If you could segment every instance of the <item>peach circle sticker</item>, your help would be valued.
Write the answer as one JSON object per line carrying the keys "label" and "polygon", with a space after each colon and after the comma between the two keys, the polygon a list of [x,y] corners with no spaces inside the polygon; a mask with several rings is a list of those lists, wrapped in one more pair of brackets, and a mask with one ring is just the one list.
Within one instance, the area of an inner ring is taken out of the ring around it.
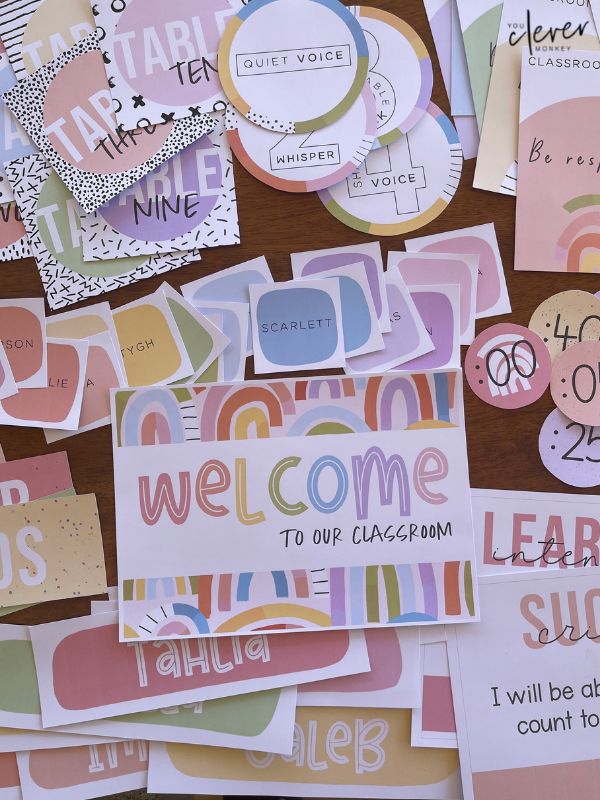
{"label": "peach circle sticker", "polygon": [[581,341],[600,339],[600,299],[588,292],[580,290],[568,290],[553,295],[542,302],[533,313],[529,323],[529,328],[537,333],[542,338],[548,349],[553,360],[568,348]]}
{"label": "peach circle sticker", "polygon": [[558,357],[553,365],[551,383],[551,393],[556,405],[569,419],[584,425],[600,426],[600,341],[588,341],[575,344]]}
{"label": "peach circle sticker", "polygon": [[515,409],[530,405],[541,397],[549,385],[551,373],[551,361],[549,353],[544,343],[537,334],[522,326],[510,323],[501,323],[488,328],[477,336],[467,352],[465,360],[465,374],[472,391],[481,399],[490,405],[505,409]]}

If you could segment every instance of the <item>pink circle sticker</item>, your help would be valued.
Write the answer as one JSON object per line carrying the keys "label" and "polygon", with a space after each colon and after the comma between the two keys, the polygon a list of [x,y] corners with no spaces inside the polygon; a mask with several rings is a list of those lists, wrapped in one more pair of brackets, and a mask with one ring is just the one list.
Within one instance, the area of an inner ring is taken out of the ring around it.
{"label": "pink circle sticker", "polygon": [[586,425],[600,425],[600,341],[584,341],[574,345],[563,353],[556,359],[552,370],[551,387],[552,396],[558,408],[571,420]]}
{"label": "pink circle sticker", "polygon": [[114,116],[112,99],[106,83],[106,76],[101,53],[97,50],[83,54],[65,65],[57,74],[50,85],[44,103],[43,118],[46,135],[58,154],[68,163],[84,171],[106,174],[132,169],[144,163],[159,151],[171,132],[171,123],[119,134]]}
{"label": "pink circle sticker", "polygon": [[545,420],[539,433],[539,451],[542,462],[550,473],[566,484],[577,487],[592,487],[600,484],[600,428],[572,421],[558,409],[554,409]]}
{"label": "pink circle sticker", "polygon": [[551,359],[546,347],[538,335],[523,326],[509,323],[502,323],[491,326],[478,335],[469,348],[465,360],[465,374],[470,387],[481,400],[495,407],[506,409],[516,409],[532,404],[541,397],[549,385],[551,372]]}

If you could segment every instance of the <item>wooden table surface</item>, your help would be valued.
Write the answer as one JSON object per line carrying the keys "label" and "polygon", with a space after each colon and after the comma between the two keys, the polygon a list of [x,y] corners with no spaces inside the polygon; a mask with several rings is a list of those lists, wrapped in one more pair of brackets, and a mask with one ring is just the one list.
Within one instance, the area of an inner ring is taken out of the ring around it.
{"label": "wooden table surface", "polygon": [[[255,180],[236,162],[235,172],[242,245],[205,251],[201,262],[82,303],[79,307],[107,299],[114,308],[155,291],[165,279],[176,288],[199,277],[264,254],[277,281],[291,279],[290,255],[294,252],[364,242],[373,238],[347,228],[327,212],[315,194],[295,195],[279,192]],[[549,391],[536,403],[524,409],[509,411],[497,410],[483,403],[465,386],[465,407],[471,482],[472,487],[544,491],[582,491],[566,487],[546,471],[539,458],[537,442],[540,427],[553,405]],[[424,235],[494,221],[505,267],[513,314],[477,322],[477,332],[496,322],[509,320],[526,325],[538,304],[553,293],[570,288],[597,291],[599,281],[592,275],[567,275],[552,273],[514,273],[513,262],[515,199],[472,189],[474,159],[465,163],[459,189],[445,212],[436,221],[408,236]],[[42,430],[0,426],[0,439],[7,461],[67,449],[76,492],[97,494],[109,584],[116,583],[114,495],[110,426],[76,436],[47,446]],[[375,4],[402,17],[416,29],[430,51],[434,65],[435,80],[432,99],[448,114],[449,106],[422,0],[381,0]],[[1,265],[0,296],[18,298],[44,295],[34,260],[30,259]],[[51,602],[11,615],[6,621],[31,624],[80,615],[89,612],[89,598]],[[389,237],[380,239],[385,259],[388,250],[404,250],[402,237]],[[253,377],[250,358],[246,378]]]}

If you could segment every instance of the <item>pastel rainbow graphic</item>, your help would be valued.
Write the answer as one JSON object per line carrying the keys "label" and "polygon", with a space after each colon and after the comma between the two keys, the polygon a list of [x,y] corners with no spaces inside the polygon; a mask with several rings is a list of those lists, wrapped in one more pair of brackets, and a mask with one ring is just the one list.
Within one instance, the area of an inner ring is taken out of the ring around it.
{"label": "pastel rainbow graphic", "polygon": [[558,240],[556,250],[556,256],[560,264],[566,267],[566,272],[600,272],[600,194],[589,194],[573,198],[563,205],[564,209],[570,214],[579,214],[565,227]]}
{"label": "pastel rainbow graphic", "polygon": [[198,387],[161,387],[135,391],[125,390],[116,394],[117,445],[122,447],[140,446],[197,441],[208,442],[262,438],[306,436],[443,427],[452,427],[458,423],[456,400],[456,372],[440,372],[350,378],[346,377],[301,379]]}
{"label": "pastel rainbow graphic", "polygon": [[125,638],[165,638],[176,635],[249,633],[264,630],[289,630],[313,628],[337,628],[443,622],[451,622],[462,616],[475,617],[473,577],[470,561],[434,564],[429,563],[283,570],[265,572],[122,580],[121,586]]}

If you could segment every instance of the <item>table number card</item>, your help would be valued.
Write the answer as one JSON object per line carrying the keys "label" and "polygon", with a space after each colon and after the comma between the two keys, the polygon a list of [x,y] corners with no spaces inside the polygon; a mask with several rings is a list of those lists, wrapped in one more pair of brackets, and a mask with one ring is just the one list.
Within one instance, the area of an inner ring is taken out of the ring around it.
{"label": "table number card", "polygon": [[571,50],[568,58],[557,59],[549,56],[530,57],[525,50],[523,55],[519,136],[519,161],[520,165],[515,236],[515,269],[557,272],[595,272],[600,264],[598,241],[598,182],[599,166],[594,131],[600,123],[598,108],[600,97],[600,53]]}
{"label": "table number card", "polygon": [[[121,640],[225,635],[240,631],[371,627],[475,620],[477,611],[460,371],[442,371],[401,375],[308,378],[224,385],[150,389],[113,393],[114,448]],[[247,439],[249,430],[259,430],[261,439]]]}

